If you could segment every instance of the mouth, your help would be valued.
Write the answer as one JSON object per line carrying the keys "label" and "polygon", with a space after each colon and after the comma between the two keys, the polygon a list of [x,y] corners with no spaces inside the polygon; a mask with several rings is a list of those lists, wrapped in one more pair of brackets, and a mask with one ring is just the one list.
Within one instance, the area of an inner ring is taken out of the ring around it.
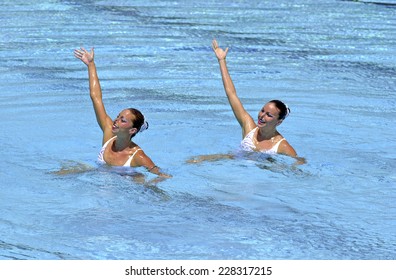
{"label": "mouth", "polygon": [[113,124],[112,129],[114,131],[118,129],[118,126],[115,124]]}
{"label": "mouth", "polygon": [[266,122],[261,119],[258,119],[258,125],[264,125],[265,123]]}

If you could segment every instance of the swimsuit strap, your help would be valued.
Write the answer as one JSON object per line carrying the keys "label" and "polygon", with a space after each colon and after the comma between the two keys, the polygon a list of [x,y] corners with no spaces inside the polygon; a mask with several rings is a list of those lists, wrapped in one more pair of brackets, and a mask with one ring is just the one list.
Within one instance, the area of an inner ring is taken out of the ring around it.
{"label": "swimsuit strap", "polygon": [[137,152],[143,150],[139,148],[140,149],[138,149],[131,155],[123,166],[130,166],[131,162],[133,158]]}
{"label": "swimsuit strap", "polygon": [[111,138],[104,143],[98,155],[98,161],[102,163],[106,163],[104,159],[104,153],[106,148],[111,141],[117,137],[115,136]]}
{"label": "swimsuit strap", "polygon": [[246,136],[246,137],[249,136],[252,140],[253,138],[253,136],[255,132],[258,128],[259,127],[256,127],[250,131]]}
{"label": "swimsuit strap", "polygon": [[274,150],[272,151],[277,152],[278,150],[278,148],[280,144],[284,139],[285,141],[285,138],[283,138],[277,142],[270,150]]}
{"label": "swimsuit strap", "polygon": [[103,144],[102,148],[104,152],[105,149],[111,141],[117,137],[118,136],[115,136],[111,138],[104,143],[106,144]]}

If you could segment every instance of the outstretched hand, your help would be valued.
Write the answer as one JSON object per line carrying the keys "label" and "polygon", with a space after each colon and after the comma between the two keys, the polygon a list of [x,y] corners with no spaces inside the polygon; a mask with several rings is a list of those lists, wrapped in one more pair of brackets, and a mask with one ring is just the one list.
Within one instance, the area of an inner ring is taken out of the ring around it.
{"label": "outstretched hand", "polygon": [[214,39],[213,38],[212,45],[213,51],[214,51],[216,56],[218,60],[224,60],[226,57],[228,51],[228,47],[224,50],[220,48],[219,47],[217,41]]}
{"label": "outstretched hand", "polygon": [[75,49],[74,52],[74,56],[79,59],[87,65],[94,60],[94,48],[91,48],[91,51],[89,52],[85,49],[81,47],[80,49]]}

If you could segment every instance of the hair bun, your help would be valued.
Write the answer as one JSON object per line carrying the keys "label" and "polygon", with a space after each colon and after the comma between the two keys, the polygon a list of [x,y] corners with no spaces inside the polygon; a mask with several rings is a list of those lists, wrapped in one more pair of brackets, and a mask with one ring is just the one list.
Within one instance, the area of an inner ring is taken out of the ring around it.
{"label": "hair bun", "polygon": [[286,108],[286,113],[284,119],[289,116],[289,115],[291,111],[287,104],[285,102],[284,104]]}
{"label": "hair bun", "polygon": [[139,132],[142,132],[148,129],[149,128],[149,124],[145,119],[143,123],[143,124],[139,130]]}

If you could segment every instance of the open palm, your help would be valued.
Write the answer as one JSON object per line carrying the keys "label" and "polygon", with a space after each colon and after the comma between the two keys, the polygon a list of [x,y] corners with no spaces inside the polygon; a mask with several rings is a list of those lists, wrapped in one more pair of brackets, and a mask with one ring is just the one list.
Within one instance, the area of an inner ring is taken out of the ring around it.
{"label": "open palm", "polygon": [[74,50],[74,56],[82,61],[87,65],[94,60],[94,48],[91,48],[91,51],[89,52],[85,49],[83,48],[78,49]]}

